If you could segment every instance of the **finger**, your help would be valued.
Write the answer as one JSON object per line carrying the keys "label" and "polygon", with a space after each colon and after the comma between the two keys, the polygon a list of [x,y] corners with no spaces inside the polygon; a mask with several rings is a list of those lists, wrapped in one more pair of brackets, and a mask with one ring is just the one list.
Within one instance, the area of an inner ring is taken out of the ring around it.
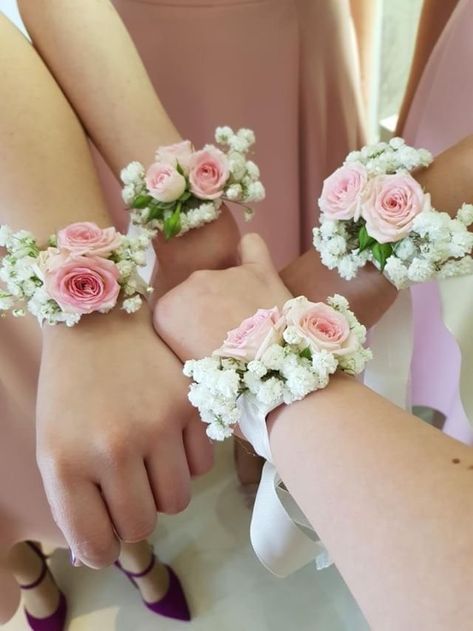
{"label": "finger", "polygon": [[108,470],[107,477],[101,483],[103,494],[116,531],[120,539],[129,543],[138,542],[150,536],[155,529],[157,516],[157,509],[144,463],[140,458],[135,461],[127,462]]}
{"label": "finger", "polygon": [[212,444],[205,431],[205,425],[197,415],[189,423],[184,431],[183,437],[185,450],[190,473],[193,477],[205,474],[212,468],[214,460],[214,449]]}
{"label": "finger", "polygon": [[158,511],[167,514],[175,514],[181,512],[188,506],[190,499],[190,474],[183,442],[181,434],[178,440],[174,440],[171,445],[168,441],[164,441],[157,445],[155,450],[146,460],[148,475]]}
{"label": "finger", "polygon": [[109,514],[99,488],[92,482],[62,480],[49,487],[47,493],[54,519],[63,533],[70,548],[75,557],[91,568],[98,569],[109,566],[118,558],[120,550],[120,544],[115,534]]}
{"label": "finger", "polygon": [[271,271],[275,270],[270,253],[266,244],[262,237],[255,233],[251,233],[244,236],[241,240],[239,246],[239,250],[240,260],[242,265],[249,264],[257,264]]}

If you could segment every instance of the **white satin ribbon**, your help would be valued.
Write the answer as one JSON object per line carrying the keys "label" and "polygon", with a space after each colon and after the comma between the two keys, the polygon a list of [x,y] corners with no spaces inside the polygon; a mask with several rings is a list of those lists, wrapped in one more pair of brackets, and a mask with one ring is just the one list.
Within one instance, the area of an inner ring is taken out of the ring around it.
{"label": "white satin ribbon", "polygon": [[438,283],[442,304],[442,315],[444,323],[456,340],[460,349],[461,354],[460,394],[465,413],[471,425],[473,421],[473,319],[473,275],[439,281]]}
{"label": "white satin ribbon", "polygon": [[271,572],[280,577],[286,577],[314,560],[318,570],[331,564],[327,551],[291,496],[280,484],[280,479],[273,463],[266,423],[266,417],[273,408],[263,407],[252,394],[245,394],[239,398],[239,407],[242,414],[240,429],[259,455],[266,459],[254,506],[250,530],[250,536],[253,548],[261,563]]}
{"label": "white satin ribbon", "polygon": [[363,380],[366,385],[395,404],[405,409],[410,409],[409,393],[410,371],[411,360],[413,351],[413,323],[410,290],[406,289],[400,291],[394,303],[377,324],[369,332],[369,345],[373,352],[373,360],[369,362],[365,371]]}

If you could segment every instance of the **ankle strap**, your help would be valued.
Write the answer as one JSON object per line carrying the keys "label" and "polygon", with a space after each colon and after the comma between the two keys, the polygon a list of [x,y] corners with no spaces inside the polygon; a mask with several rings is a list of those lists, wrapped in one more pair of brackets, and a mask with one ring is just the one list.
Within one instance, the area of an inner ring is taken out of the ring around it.
{"label": "ankle strap", "polygon": [[19,584],[20,588],[24,590],[28,590],[36,588],[44,579],[48,571],[48,567],[44,559],[40,559],[42,560],[42,570],[38,578],[33,582],[29,584],[25,585]]}
{"label": "ankle strap", "polygon": [[136,572],[131,572],[127,570],[121,565],[119,561],[116,562],[118,566],[127,576],[134,578],[140,578],[146,575],[152,570],[154,566],[156,561],[156,557],[154,553],[152,553],[150,561],[147,567],[143,571],[135,573]]}

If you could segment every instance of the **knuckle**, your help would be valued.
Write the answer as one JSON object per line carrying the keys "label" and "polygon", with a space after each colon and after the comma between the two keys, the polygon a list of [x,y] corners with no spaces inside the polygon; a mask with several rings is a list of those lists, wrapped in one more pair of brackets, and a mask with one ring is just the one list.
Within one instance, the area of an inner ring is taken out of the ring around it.
{"label": "knuckle", "polygon": [[197,270],[192,272],[187,281],[189,284],[201,288],[208,288],[211,284],[211,279],[213,275],[212,271],[206,270]]}
{"label": "knuckle", "polygon": [[191,472],[193,477],[201,476],[206,474],[213,468],[214,460],[214,456],[212,451],[209,451],[209,453],[202,456],[194,461],[192,464]]}
{"label": "knuckle", "polygon": [[71,475],[74,467],[73,462],[66,457],[64,453],[59,453],[55,450],[38,450],[36,456],[37,464],[43,479],[52,480],[63,480]]}
{"label": "knuckle", "polygon": [[120,467],[129,460],[131,451],[131,443],[126,437],[119,434],[106,436],[99,448],[102,456],[109,466],[114,467],[112,468]]}

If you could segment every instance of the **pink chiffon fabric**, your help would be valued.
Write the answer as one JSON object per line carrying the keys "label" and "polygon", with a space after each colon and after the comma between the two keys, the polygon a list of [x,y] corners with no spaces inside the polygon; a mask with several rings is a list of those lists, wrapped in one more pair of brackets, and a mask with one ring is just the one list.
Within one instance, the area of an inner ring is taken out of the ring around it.
{"label": "pink chiffon fabric", "polygon": [[[473,99],[473,0],[460,0],[445,28],[430,58],[418,87],[404,131],[404,136],[409,143],[428,148],[436,155],[473,132],[473,117],[471,103]],[[455,340],[442,322],[439,290],[435,283],[429,283],[412,289],[415,329],[415,345],[412,366],[412,402],[416,405],[428,406],[440,411],[447,417],[444,429],[447,433],[464,442],[473,444],[473,431],[462,406],[459,393],[459,381],[461,357]]]}
{"label": "pink chiffon fabric", "polygon": [[[243,231],[257,231],[266,239],[279,267],[286,264],[311,246],[311,230],[316,220],[316,203],[323,179],[340,164],[347,152],[364,141],[361,126],[356,45],[348,0],[178,0],[114,0],[114,4],[125,23],[137,47],[159,96],[181,134],[199,146],[212,141],[216,126],[226,124],[234,128],[249,127],[256,131],[255,159],[260,166],[268,197],[258,207],[255,219],[246,225],[238,209],[235,214]],[[112,205],[118,209],[123,207],[115,180],[102,166],[103,180]]]}
{"label": "pink chiffon fabric", "polygon": [[[198,146],[212,140],[215,127],[221,124],[254,128],[257,136],[256,155],[269,194],[250,225],[241,224],[243,229],[257,230],[266,238],[279,265],[284,265],[310,246],[311,230],[316,218],[316,201],[324,178],[339,165],[347,152],[363,143],[360,115],[356,50],[348,0],[116,0],[115,4],[137,46],[158,93],[179,130]],[[0,477],[2,486],[0,496],[0,561],[14,542],[29,538],[64,543],[51,518],[35,462],[34,452],[33,389],[28,392],[30,403],[26,405],[22,371],[37,364],[39,339],[31,323],[0,319]],[[8,619],[17,606],[19,593],[11,577],[0,571],[0,622]],[[117,221],[124,216],[117,182],[102,161],[98,158],[102,181]],[[31,374],[28,381],[34,389],[36,374]]]}

